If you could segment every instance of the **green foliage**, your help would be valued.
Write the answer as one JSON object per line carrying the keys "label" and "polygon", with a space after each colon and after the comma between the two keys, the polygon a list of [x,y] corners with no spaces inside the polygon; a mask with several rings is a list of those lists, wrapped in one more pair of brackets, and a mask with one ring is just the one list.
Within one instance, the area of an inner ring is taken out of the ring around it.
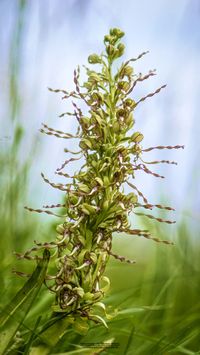
{"label": "green foliage", "polygon": [[11,302],[1,311],[0,316],[0,354],[4,354],[9,346],[13,344],[13,340],[16,333],[19,327],[20,327],[32,306],[33,303],[45,279],[47,267],[49,260],[50,254],[48,250],[44,250],[43,259],[39,263],[32,275],[19,292],[15,296]]}

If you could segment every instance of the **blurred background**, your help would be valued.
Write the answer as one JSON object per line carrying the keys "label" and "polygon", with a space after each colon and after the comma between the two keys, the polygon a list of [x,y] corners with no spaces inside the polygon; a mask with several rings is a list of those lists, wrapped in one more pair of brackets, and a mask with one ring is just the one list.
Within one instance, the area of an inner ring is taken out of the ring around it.
{"label": "blurred background", "polygon": [[[121,294],[122,299],[128,299],[129,307],[147,307],[132,320],[134,326],[128,326],[127,333],[119,336],[128,353],[133,346],[138,349],[146,343],[158,348],[144,348],[138,354],[160,353],[165,354],[176,349],[177,353],[196,354],[200,343],[198,316],[200,283],[199,251],[200,169],[199,157],[200,151],[199,141],[200,131],[198,107],[200,92],[199,64],[200,60],[200,2],[196,0],[157,1],[115,0],[0,0],[0,86],[0,192],[1,196],[0,215],[1,221],[0,228],[2,245],[0,253],[1,261],[0,278],[7,291],[2,293],[2,298],[11,296],[15,289],[19,287],[21,281],[11,274],[11,268],[22,267],[13,255],[13,251],[23,251],[27,247],[31,247],[34,240],[54,239],[54,228],[58,221],[52,217],[30,214],[22,208],[25,204],[37,209],[46,204],[59,203],[61,199],[60,193],[43,183],[40,174],[42,170],[49,179],[55,179],[54,171],[66,158],[63,148],[73,148],[73,142],[64,142],[55,138],[42,135],[39,131],[42,121],[52,127],[70,132],[75,129],[73,119],[57,117],[62,113],[71,109],[70,101],[62,101],[60,95],[49,92],[46,87],[73,90],[73,71],[78,65],[87,64],[87,58],[89,54],[103,51],[103,37],[111,27],[120,27],[126,34],[124,41],[126,48],[125,60],[134,57],[148,49],[150,53],[134,64],[135,72],[145,73],[152,69],[157,68],[157,75],[137,86],[132,98],[137,100],[166,83],[168,87],[159,94],[139,105],[135,112],[136,129],[145,135],[143,146],[170,145],[185,144],[185,151],[153,151],[146,154],[148,160],[166,159],[178,161],[178,166],[161,166],[153,170],[167,177],[162,180],[141,173],[137,175],[136,185],[148,198],[151,203],[165,203],[174,207],[176,211],[172,219],[177,219],[177,225],[170,227],[150,225],[154,232],[161,237],[175,241],[176,247],[155,245],[150,241],[136,241],[129,237],[115,237],[114,248],[119,253],[138,260],[136,266],[124,265],[111,261],[107,272],[112,279],[111,295]],[[134,332],[136,325],[149,307],[153,307],[138,331]],[[146,224],[146,221],[133,220],[139,225]],[[175,337],[172,329],[178,329]],[[184,327],[179,326],[186,319]]]}

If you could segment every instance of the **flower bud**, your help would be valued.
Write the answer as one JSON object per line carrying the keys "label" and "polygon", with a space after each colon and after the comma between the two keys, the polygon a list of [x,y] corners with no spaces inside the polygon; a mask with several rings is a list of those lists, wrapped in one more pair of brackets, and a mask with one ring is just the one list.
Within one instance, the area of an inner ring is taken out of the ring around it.
{"label": "flower bud", "polygon": [[141,152],[141,147],[137,144],[135,144],[131,149],[131,153],[137,155],[139,155]]}
{"label": "flower bud", "polygon": [[102,93],[100,92],[97,93],[96,91],[93,95],[92,93],[92,98],[94,101],[98,101],[99,103],[103,103],[104,97]]}
{"label": "flower bud", "polygon": [[135,101],[130,98],[127,98],[124,102],[124,106],[125,106],[131,109],[135,107],[136,105]]}
{"label": "flower bud", "polygon": [[104,38],[104,42],[108,42],[111,43],[113,38],[113,37],[109,35],[105,35]]}
{"label": "flower bud", "polygon": [[130,193],[127,195],[127,199],[133,204],[137,203],[138,202],[138,198],[134,193]]}
{"label": "flower bud", "polygon": [[131,115],[130,113],[126,119],[126,123],[129,128],[129,129],[133,126],[134,122],[133,115],[131,112]]}
{"label": "flower bud", "polygon": [[78,196],[72,194],[70,195],[69,193],[69,200],[70,204],[74,204],[73,205],[77,204],[79,198],[78,197]]}
{"label": "flower bud", "polygon": [[97,82],[101,81],[101,76],[95,72],[94,71],[90,71],[92,72],[90,73],[88,81],[94,83],[99,83]]}
{"label": "flower bud", "polygon": [[95,54],[91,54],[88,58],[88,62],[91,64],[103,63],[102,62],[102,61],[101,57],[94,53]]}
{"label": "flower bud", "polygon": [[94,83],[88,80],[87,82],[84,82],[83,87],[87,89],[89,90],[87,91],[91,91],[94,84]]}
{"label": "flower bud", "polygon": [[126,81],[120,81],[118,84],[118,88],[123,91],[125,91],[125,92],[129,90],[130,86],[130,83]]}
{"label": "flower bud", "polygon": [[113,45],[109,44],[106,48],[106,51],[108,55],[112,57],[113,55],[114,57],[115,51],[115,47]]}
{"label": "flower bud", "polygon": [[115,36],[118,38],[122,38],[124,36],[124,32],[117,28],[112,28],[114,29],[110,29],[110,35],[114,35]]}
{"label": "flower bud", "polygon": [[125,48],[125,45],[123,43],[119,43],[117,47],[118,51],[118,57],[122,56],[124,52]]}
{"label": "flower bud", "polygon": [[140,143],[143,139],[144,138],[143,134],[139,133],[141,132],[136,132],[131,136],[131,140],[136,143]]}
{"label": "flower bud", "polygon": [[117,118],[121,119],[126,117],[127,113],[126,114],[126,110],[120,108],[120,109],[117,110],[116,114]]}
{"label": "flower bud", "polygon": [[133,68],[130,66],[126,65],[126,66],[122,68],[121,73],[120,73],[123,78],[125,76],[130,77],[133,73]]}

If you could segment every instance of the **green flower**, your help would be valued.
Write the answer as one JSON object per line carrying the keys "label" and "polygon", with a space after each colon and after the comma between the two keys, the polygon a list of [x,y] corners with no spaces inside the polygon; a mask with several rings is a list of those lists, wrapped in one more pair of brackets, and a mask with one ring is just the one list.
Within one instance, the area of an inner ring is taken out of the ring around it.
{"label": "green flower", "polygon": [[[43,124],[42,133],[65,139],[69,145],[69,139],[79,139],[79,151],[64,150],[74,156],[67,160],[55,172],[65,178],[65,182],[57,184],[49,181],[42,173],[44,181],[53,187],[63,191],[65,200],[63,205],[46,206],[45,210],[26,208],[31,211],[42,212],[54,215],[48,208],[62,207],[64,211],[61,222],[56,229],[58,234],[54,242],[40,243],[24,254],[24,258],[38,260],[38,255],[30,256],[33,252],[37,254],[44,248],[49,249],[52,253],[51,269],[55,274],[49,278],[55,283],[49,287],[55,294],[55,302],[53,309],[56,313],[63,312],[70,313],[76,330],[83,333],[88,330],[88,321],[92,319],[105,325],[104,319],[98,315],[94,314],[95,307],[103,297],[110,285],[110,280],[103,275],[110,256],[122,261],[126,261],[130,264],[134,262],[112,252],[112,246],[113,232],[142,236],[160,242],[158,238],[152,237],[148,231],[142,231],[137,228],[131,229],[129,219],[130,212],[136,213],[137,206],[152,210],[152,206],[145,197],[130,180],[134,178],[135,171],[141,170],[145,173],[160,177],[157,173],[152,172],[143,160],[142,155],[152,149],[179,148],[183,146],[167,147],[160,146],[144,149],[139,145],[144,138],[143,134],[134,130],[135,122],[133,116],[133,112],[139,103],[158,93],[164,86],[142,98],[137,102],[131,97],[137,82],[144,80],[151,76],[152,72],[143,77],[139,75],[133,75],[134,71],[130,64],[134,59],[124,62],[118,70],[113,65],[113,61],[122,56],[125,50],[125,45],[120,41],[124,34],[119,28],[114,28],[104,37],[105,51],[102,55],[92,54],[88,57],[89,64],[98,64],[99,72],[86,68],[87,81],[81,85],[79,81],[80,69],[74,71],[74,77],[75,89],[71,93],[64,90],[49,90],[64,93],[64,99],[73,98],[73,112],[68,112],[60,116],[68,115],[73,117],[79,125],[76,135],[52,129]],[[84,159],[82,166],[78,172],[69,174],[63,171],[68,168],[68,164],[80,159]],[[174,223],[148,214],[148,218],[153,218],[161,222]],[[124,188],[126,184],[134,191],[126,194]],[[155,205],[159,208],[171,208]],[[142,53],[138,58],[142,57],[146,53]],[[171,242],[163,241],[166,245]]]}

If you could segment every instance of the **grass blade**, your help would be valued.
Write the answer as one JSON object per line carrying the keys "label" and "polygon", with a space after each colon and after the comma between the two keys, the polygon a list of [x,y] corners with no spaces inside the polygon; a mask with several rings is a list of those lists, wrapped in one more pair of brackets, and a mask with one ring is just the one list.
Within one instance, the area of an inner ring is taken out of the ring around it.
{"label": "grass blade", "polygon": [[45,277],[49,259],[50,255],[49,251],[45,250],[43,255],[43,259],[41,260],[30,278],[15,296],[11,302],[1,311],[0,318],[0,325],[1,323],[0,332],[0,355],[3,355],[11,343],[16,332],[24,320],[28,313],[42,285]]}

